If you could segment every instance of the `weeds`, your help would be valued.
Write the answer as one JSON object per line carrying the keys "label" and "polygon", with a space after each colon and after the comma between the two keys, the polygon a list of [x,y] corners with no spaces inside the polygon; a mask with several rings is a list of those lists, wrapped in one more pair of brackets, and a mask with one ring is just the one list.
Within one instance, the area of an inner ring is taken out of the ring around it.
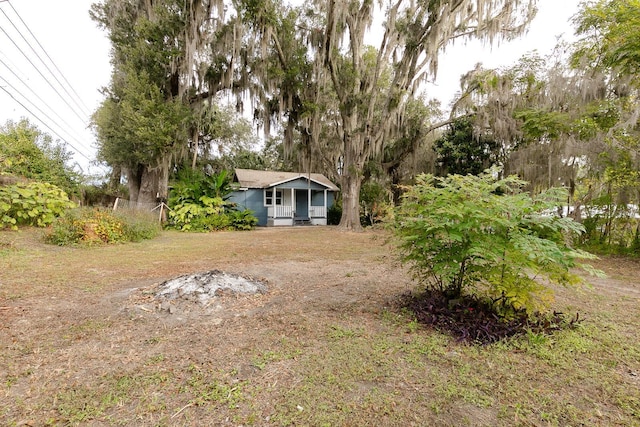
{"label": "weeds", "polygon": [[80,244],[92,245],[106,243],[137,242],[146,239],[151,239],[158,235],[161,229],[156,217],[144,212],[130,211],[121,211],[113,212],[108,210],[81,208],[69,210],[62,216],[55,220],[45,234],[45,242],[61,246]]}
{"label": "weeds", "polygon": [[193,395],[188,405],[196,406],[211,405],[223,405],[230,409],[236,408],[240,403],[244,401],[243,388],[244,383],[240,382],[232,385],[219,380],[220,374],[215,372],[208,372],[192,364],[188,370],[191,375],[182,391]]}
{"label": "weeds", "polygon": [[158,373],[149,373],[147,374],[128,374],[111,376],[104,376],[102,386],[98,390],[82,386],[77,386],[60,391],[55,395],[52,405],[65,425],[86,424],[94,420],[113,420],[112,412],[134,402],[146,411],[155,412],[167,409],[159,395],[145,392],[153,389],[160,388],[172,379],[170,375]]}

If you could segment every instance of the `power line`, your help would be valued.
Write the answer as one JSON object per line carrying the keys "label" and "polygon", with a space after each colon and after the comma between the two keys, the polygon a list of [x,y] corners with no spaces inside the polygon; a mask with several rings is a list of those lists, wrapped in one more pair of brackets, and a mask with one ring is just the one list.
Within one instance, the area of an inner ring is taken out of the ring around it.
{"label": "power line", "polygon": [[[49,131],[91,164],[107,172],[105,167],[94,162],[85,152],[94,153],[90,142],[86,137],[78,136],[75,126],[70,125],[58,112],[45,102],[39,94],[19,74],[25,74],[5,55],[5,59],[11,66],[0,59],[0,63],[8,69],[17,81],[29,90],[29,92],[40,102],[33,102],[34,98],[25,96],[19,89],[1,76],[0,78],[7,86],[0,89],[45,127]],[[19,21],[13,20],[1,6],[0,11],[28,46],[32,52],[63,91],[66,97],[54,86],[53,81],[45,75],[29,56],[27,49],[23,50],[5,28],[0,25],[0,29],[13,45],[37,72],[44,81],[56,94],[79,120],[86,125],[90,114],[89,109],[49,54],[11,3],[9,5],[17,17]],[[24,30],[17,27],[16,23],[21,23],[32,38],[31,42],[25,36]],[[43,52],[52,67],[57,71],[58,76],[42,57]],[[34,47],[33,40],[39,46],[41,54]],[[51,113],[60,120],[52,120]],[[41,109],[44,105],[49,114]],[[68,102],[73,101],[77,109]],[[10,0],[0,0],[1,4]],[[60,131],[69,137],[61,136]],[[80,170],[84,169],[77,163]],[[60,77],[66,84],[61,82]],[[68,142],[73,139],[74,143]],[[60,123],[66,125],[61,127]],[[21,99],[15,97],[19,95]]]}
{"label": "power line", "polygon": [[[89,108],[84,103],[78,94],[62,72],[53,60],[26,23],[10,2],[8,4],[29,33],[49,60],[58,73],[66,83],[68,88],[74,93],[76,98],[82,104],[82,108],[77,102],[76,105],[82,110],[84,106],[84,113],[88,115]],[[32,50],[36,54],[43,64],[69,96],[73,99],[62,83],[58,80],[53,72],[48,68],[46,64],[24,37],[23,37]],[[17,29],[11,20],[7,17],[16,30]],[[2,12],[6,17],[6,13]],[[22,35],[18,29],[18,32]]]}
{"label": "power line", "polygon": [[78,114],[78,113],[60,93],[43,74],[37,66],[33,62],[16,43],[10,35],[0,26],[0,29],[20,52],[25,58],[34,68],[51,88],[70,109],[80,120],[81,122],[85,123],[85,119]]}
{"label": "power line", "polygon": [[[17,89],[9,82],[0,75],[0,80],[4,81],[4,83],[8,85],[11,89],[19,95],[29,103],[39,112],[45,117],[52,122],[55,122],[47,113],[43,111],[26,97]],[[72,137],[78,144],[84,148],[84,144],[74,137]],[[43,122],[42,118],[35,116],[39,121]],[[31,111],[27,110],[32,114],[34,114]],[[67,134],[71,137],[73,135]],[[12,97],[14,100],[16,98]],[[21,104],[23,107],[25,105]],[[6,90],[5,88],[5,92],[7,92]]]}
{"label": "power line", "polygon": [[[57,132],[53,129],[44,121],[37,115],[33,113],[30,109],[17,99],[8,91],[2,86],[0,86],[1,91],[2,90],[10,97],[30,114],[52,133],[57,137],[63,142],[74,150],[78,154],[90,162],[94,162],[91,159],[75,146],[69,142]],[[105,167],[99,164],[95,164],[107,174],[108,170]],[[12,85],[2,78],[11,88],[15,90]],[[82,173],[82,168],[76,161],[75,164],[79,167]],[[34,105],[39,111],[41,111],[38,107]],[[76,138],[76,142],[81,144]],[[22,95],[19,91],[17,92]]]}
{"label": "power line", "polygon": [[[76,147],[67,141],[62,137],[45,122],[35,114],[27,107],[2,86],[0,86],[1,91],[2,90],[34,117],[44,126],[61,140],[70,146],[77,153],[83,157],[87,160],[91,162],[92,160]],[[3,80],[6,82],[6,80],[2,79]]]}
{"label": "power line", "polygon": [[[0,60],[0,64],[4,65],[15,77],[17,79],[43,104],[64,124],[70,129],[74,128],[63,118],[44,100],[27,84],[24,81],[13,69],[18,69],[15,65],[11,67],[5,63],[1,58]],[[23,98],[28,99],[24,94],[20,94]],[[78,134],[72,136],[78,137]],[[35,106],[33,102],[30,103]],[[48,119],[52,120],[51,118]]]}

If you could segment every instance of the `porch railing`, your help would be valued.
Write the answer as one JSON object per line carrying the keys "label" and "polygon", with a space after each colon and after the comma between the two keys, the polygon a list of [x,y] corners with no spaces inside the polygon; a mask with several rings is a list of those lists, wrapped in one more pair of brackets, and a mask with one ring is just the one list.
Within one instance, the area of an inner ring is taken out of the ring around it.
{"label": "porch railing", "polygon": [[319,218],[325,218],[326,216],[326,208],[323,206],[311,206],[309,210],[309,215],[310,217]]}
{"label": "porch railing", "polygon": [[[293,206],[276,205],[278,206],[267,206],[267,214],[269,218],[292,218],[294,215]],[[309,217],[316,218],[326,218],[326,208],[323,206],[309,206]]]}
{"label": "porch railing", "polygon": [[293,218],[293,206],[276,205],[278,206],[269,206],[267,210],[269,218]]}

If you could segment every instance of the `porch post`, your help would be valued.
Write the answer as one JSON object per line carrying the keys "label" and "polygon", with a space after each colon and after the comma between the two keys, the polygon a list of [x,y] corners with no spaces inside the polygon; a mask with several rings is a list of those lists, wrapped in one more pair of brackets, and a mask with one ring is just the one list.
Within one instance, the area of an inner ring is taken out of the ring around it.
{"label": "porch post", "polygon": [[308,209],[307,213],[310,220],[311,218],[311,189],[309,186],[308,191]]}
{"label": "porch post", "polygon": [[324,192],[324,217],[327,218],[327,190],[325,187]]}
{"label": "porch post", "polygon": [[276,187],[273,187],[272,194],[272,203],[274,215],[274,219],[278,217],[276,203],[276,197],[277,191]]}
{"label": "porch post", "polygon": [[295,203],[295,189],[293,188],[291,188],[291,216],[294,217]]}

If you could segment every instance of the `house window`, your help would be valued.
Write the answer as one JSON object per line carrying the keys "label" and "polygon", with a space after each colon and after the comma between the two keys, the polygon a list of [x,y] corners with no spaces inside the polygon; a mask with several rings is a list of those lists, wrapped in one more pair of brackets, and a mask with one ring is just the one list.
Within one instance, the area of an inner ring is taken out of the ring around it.
{"label": "house window", "polygon": [[[265,206],[269,206],[273,205],[273,190],[269,189],[264,191],[265,197],[264,202]],[[283,194],[281,190],[276,190],[275,193],[275,204],[278,205],[282,205],[282,198]]]}

